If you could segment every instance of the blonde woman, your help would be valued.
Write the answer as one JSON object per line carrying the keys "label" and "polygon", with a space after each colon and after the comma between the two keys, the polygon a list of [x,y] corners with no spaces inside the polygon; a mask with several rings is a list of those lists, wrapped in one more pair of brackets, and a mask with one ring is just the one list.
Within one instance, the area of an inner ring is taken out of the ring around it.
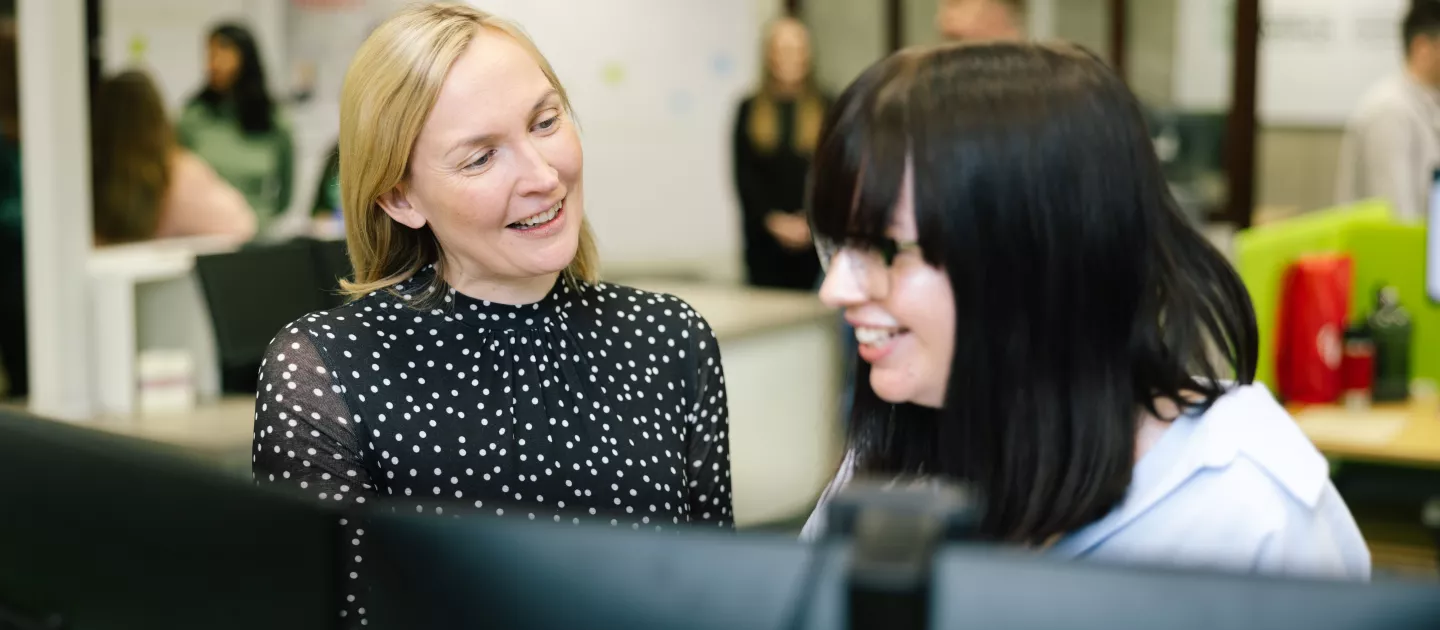
{"label": "blonde woman", "polygon": [[[567,524],[594,521],[628,529],[663,530],[690,523],[728,529],[732,525],[726,392],[717,341],[703,318],[677,298],[597,282],[595,249],[585,215],[581,145],[565,90],[534,44],[514,26],[469,6],[433,3],[404,10],[374,31],[352,61],[343,89],[339,145],[340,185],[348,245],[356,275],[347,288],[354,300],[340,309],[308,315],[279,332],[268,352],[258,383],[253,470],[257,483],[285,485],[332,504],[384,502],[405,511],[449,516],[465,512]],[[352,622],[364,614],[363,536],[357,527],[346,615]]]}
{"label": "blonde woman", "polygon": [[733,143],[733,174],[742,212],[745,264],[748,282],[755,286],[800,290],[814,290],[820,271],[802,208],[806,178],[828,101],[814,85],[810,36],[804,24],[790,17],[771,23],[765,34],[763,79],[759,90],[741,103],[736,116]]}

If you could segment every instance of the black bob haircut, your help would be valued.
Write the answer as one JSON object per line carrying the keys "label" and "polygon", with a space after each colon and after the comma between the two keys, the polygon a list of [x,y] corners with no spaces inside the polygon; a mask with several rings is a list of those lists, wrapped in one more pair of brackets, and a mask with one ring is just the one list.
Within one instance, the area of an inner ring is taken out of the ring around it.
{"label": "black bob haircut", "polygon": [[257,134],[269,132],[274,128],[274,104],[266,85],[266,76],[255,38],[246,27],[233,23],[224,23],[214,27],[209,36],[209,41],[220,41],[235,48],[240,55],[240,67],[234,84],[228,93],[220,93],[208,84],[194,97],[194,101],[204,104],[213,112],[218,112],[227,100],[233,102],[240,126],[246,134]]}
{"label": "black bob haircut", "polygon": [[955,343],[943,409],[883,403],[871,389],[867,364],[858,368],[847,444],[856,456],[856,475],[935,475],[971,483],[985,498],[982,538],[1035,544],[1099,520],[1122,499],[1130,482],[1140,413],[1161,415],[1159,401],[1170,401],[1181,408],[1203,410],[1235,385],[1252,383],[1257,355],[1255,318],[1248,294],[1234,269],[1182,214],[1169,192],[1136,99],[1119,78],[1095,55],[1073,46],[995,43],[901,51],[869,68],[843,93],[827,117],[815,155],[809,199],[816,236],[861,247],[879,247],[890,223],[909,158],[913,166],[913,194],[920,246],[926,262],[947,272],[955,300]]}

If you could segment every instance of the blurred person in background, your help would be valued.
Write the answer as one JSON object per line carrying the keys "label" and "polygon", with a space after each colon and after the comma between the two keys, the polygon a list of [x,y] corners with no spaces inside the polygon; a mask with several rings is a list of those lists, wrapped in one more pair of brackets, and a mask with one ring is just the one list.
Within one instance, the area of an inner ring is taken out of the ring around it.
{"label": "blurred person in background", "polygon": [[740,104],[733,133],[733,173],[743,216],[744,259],[748,283],[754,286],[813,291],[819,279],[819,269],[803,208],[805,184],[816,140],[829,103],[815,84],[809,31],[799,20],[784,17],[768,26],[764,42],[762,80],[759,90]]}
{"label": "blurred person in background", "polygon": [[1379,83],[1368,92],[1346,125],[1338,166],[1336,197],[1340,204],[1375,198],[1390,202],[1397,219],[1409,222],[1425,221],[1434,172],[1440,165],[1440,0],[1413,0],[1401,27],[1405,56],[1405,67],[1402,72]]}
{"label": "blurred person in background", "polygon": [[291,201],[294,155],[291,132],[279,108],[268,92],[265,72],[254,37],[244,26],[223,23],[214,29],[207,40],[207,85],[186,105],[179,119],[177,130],[180,143],[204,159],[218,174],[242,193],[256,214],[261,233],[265,233],[275,218],[286,211]]}
{"label": "blurred person in background", "polygon": [[341,213],[341,207],[339,183],[339,146],[337,142],[327,154],[327,158],[322,168],[311,205],[311,216],[316,219],[338,219]]}
{"label": "blurred person in background", "polygon": [[200,235],[225,235],[240,241],[249,240],[256,232],[256,217],[243,196],[221,178],[204,162],[176,142],[174,130],[165,112],[163,100],[150,77],[141,71],[126,71],[103,81],[92,98],[91,117],[93,194],[94,198],[93,228],[98,246],[163,238]]}
{"label": "blurred person in background", "polygon": [[1025,0],[940,0],[937,16],[937,23],[943,38],[954,41],[1019,41],[1025,39],[1026,27]]}
{"label": "blurred person in background", "polygon": [[1329,478],[1329,465],[1270,392],[1253,383],[1258,347],[1255,317],[1245,286],[1224,257],[1186,220],[1169,192],[1136,98],[1101,59],[1073,45],[990,43],[903,51],[871,67],[841,95],[817,147],[811,201],[817,245],[828,271],[820,296],[854,324],[862,358],[845,460],[802,535],[811,540],[824,530],[825,503],[853,477],[942,479],[967,484],[981,497],[978,539],[1042,550],[1054,557],[1266,574],[1363,580],[1370,578],[1370,554],[1352,516]]}
{"label": "blurred person in background", "polygon": [[0,370],[4,373],[0,380],[0,398],[25,396],[28,392],[28,362],[27,322],[25,308],[25,278],[21,184],[20,125],[19,121],[16,23],[13,16],[0,17],[0,295],[6,296],[0,302]]}

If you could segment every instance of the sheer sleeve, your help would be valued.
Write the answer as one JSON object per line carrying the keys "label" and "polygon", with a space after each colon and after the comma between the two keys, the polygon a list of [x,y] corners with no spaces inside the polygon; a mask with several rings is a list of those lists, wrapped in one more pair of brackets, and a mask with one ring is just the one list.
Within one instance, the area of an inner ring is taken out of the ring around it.
{"label": "sheer sleeve", "polygon": [[731,472],[728,433],[728,403],[719,347],[713,332],[703,318],[692,312],[685,333],[689,338],[696,373],[696,388],[690,414],[687,418],[688,512],[692,523],[707,523],[726,528],[733,527]]}
{"label": "sheer sleeve", "polygon": [[[270,344],[259,372],[251,472],[257,484],[282,486],[302,496],[333,505],[364,504],[378,493],[362,461],[360,416],[352,415],[343,395],[346,390],[338,375],[332,373],[302,320],[284,329]],[[344,589],[340,612],[348,628],[367,625],[364,607],[366,584],[361,575],[363,526],[353,518],[341,522],[345,533],[347,557],[349,581]]]}

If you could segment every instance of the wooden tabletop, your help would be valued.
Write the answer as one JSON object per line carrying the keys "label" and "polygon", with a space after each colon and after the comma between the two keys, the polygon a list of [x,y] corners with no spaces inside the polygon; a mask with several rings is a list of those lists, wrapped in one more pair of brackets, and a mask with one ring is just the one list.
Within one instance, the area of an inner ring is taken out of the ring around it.
{"label": "wooden tabletop", "polygon": [[103,417],[82,425],[92,428],[166,444],[199,454],[214,455],[248,451],[253,435],[255,396],[251,395],[225,396],[210,403],[197,405],[194,409],[181,412],[142,412],[130,417]]}
{"label": "wooden tabletop", "polygon": [[1291,408],[1298,424],[1320,451],[1331,458],[1427,468],[1440,468],[1440,412],[1432,405],[1412,404],[1378,405],[1362,410],[1350,410],[1338,405],[1322,405]]}

